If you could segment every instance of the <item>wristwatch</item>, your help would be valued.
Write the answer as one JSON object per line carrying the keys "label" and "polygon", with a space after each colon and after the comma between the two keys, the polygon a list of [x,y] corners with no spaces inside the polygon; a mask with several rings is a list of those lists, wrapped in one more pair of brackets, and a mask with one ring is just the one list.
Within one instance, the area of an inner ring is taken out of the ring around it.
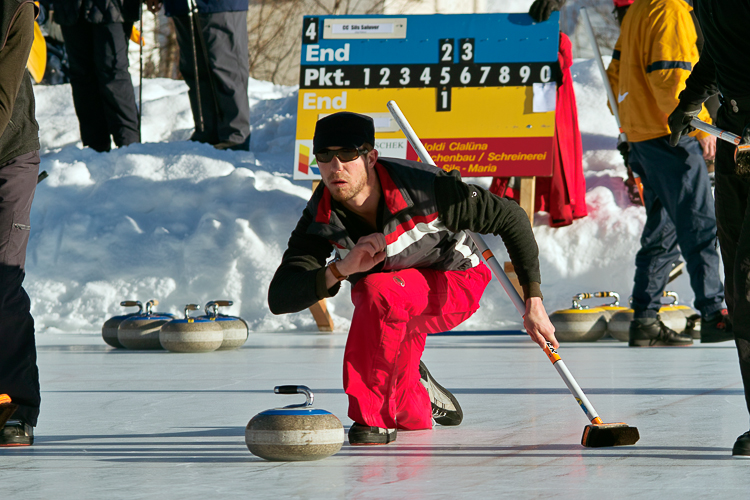
{"label": "wristwatch", "polygon": [[339,282],[345,280],[349,277],[341,274],[338,269],[336,265],[336,261],[331,261],[333,262],[329,263],[327,267],[330,269],[333,275]]}

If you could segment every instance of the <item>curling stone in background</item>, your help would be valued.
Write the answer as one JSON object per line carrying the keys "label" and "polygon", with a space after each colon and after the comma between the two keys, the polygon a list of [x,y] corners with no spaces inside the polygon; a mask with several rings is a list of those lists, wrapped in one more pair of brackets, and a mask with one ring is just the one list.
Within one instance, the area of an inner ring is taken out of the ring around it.
{"label": "curling stone in background", "polygon": [[606,304],[604,304],[597,306],[604,310],[605,319],[607,320],[607,329],[603,338],[607,338],[611,337],[609,330],[609,322],[615,313],[626,310],[627,308],[619,305],[619,301],[620,297],[618,293],[613,291],[602,291],[592,294],[598,298],[614,298],[613,302]]}
{"label": "curling stone in background", "polygon": [[344,439],[344,428],[336,416],[325,410],[312,408],[314,396],[309,387],[292,385],[274,387],[275,394],[305,394],[306,403],[266,410],[253,417],[247,425],[245,433],[245,443],[252,454],[271,461],[308,461],[321,459],[333,455],[341,449]]}
{"label": "curling stone in background", "polygon": [[677,293],[672,291],[664,291],[662,296],[666,298],[670,298],[674,301],[672,303],[663,305],[659,310],[659,316],[664,325],[681,334],[686,329],[687,323],[687,318],[696,312],[688,306],[679,304],[679,297]]}
{"label": "curling stone in background", "polygon": [[208,302],[205,307],[206,316],[200,316],[199,319],[207,319],[213,321],[221,327],[223,331],[223,341],[218,350],[226,350],[235,349],[241,347],[247,340],[249,331],[247,323],[242,319],[238,317],[229,316],[218,313],[218,307],[229,307],[233,305],[233,301],[217,300]]}
{"label": "curling stone in background", "polygon": [[123,321],[118,328],[117,338],[120,344],[127,349],[140,350],[153,350],[162,349],[159,339],[159,332],[163,325],[173,319],[173,315],[168,315],[164,313],[156,313],[152,312],[152,308],[159,303],[157,300],[151,300],[146,303],[144,312]]}
{"label": "curling stone in background", "polygon": [[[607,324],[607,331],[609,335],[617,340],[624,342],[629,342],[629,332],[630,324],[633,320],[634,316],[634,310],[631,308],[623,308],[623,309],[613,312]],[[630,297],[629,302],[632,302],[632,297]]]}
{"label": "curling stone in background", "polygon": [[601,308],[596,307],[592,308],[580,304],[581,300],[593,298],[594,296],[589,293],[581,293],[574,296],[571,308],[556,311],[549,316],[550,320],[555,327],[555,336],[559,342],[593,342],[602,338],[606,332],[607,322],[605,315],[605,311]]}
{"label": "curling stone in background", "polygon": [[159,340],[163,348],[169,351],[186,353],[209,352],[217,350],[222,344],[224,336],[222,328],[215,322],[208,319],[194,318],[189,317],[189,311],[199,310],[200,306],[196,304],[187,304],[185,308],[185,319],[174,319],[163,325],[159,333]]}
{"label": "curling stone in background", "polygon": [[605,311],[605,318],[609,321],[615,313],[628,309],[625,307],[619,305],[620,296],[617,292],[611,291],[601,291],[593,294],[594,297],[601,298],[612,298],[615,300],[610,303],[597,306]]}
{"label": "curling stone in background", "polygon": [[696,313],[691,315],[686,318],[686,326],[685,333],[689,333],[693,339],[693,340],[697,340],[701,339],[701,315],[698,313]]}
{"label": "curling stone in background", "polygon": [[123,348],[123,346],[118,340],[117,335],[119,326],[124,320],[142,313],[143,309],[141,302],[137,301],[122,301],[119,306],[128,307],[137,307],[139,308],[138,312],[115,316],[108,319],[102,326],[102,336],[104,341],[109,345],[116,348]]}

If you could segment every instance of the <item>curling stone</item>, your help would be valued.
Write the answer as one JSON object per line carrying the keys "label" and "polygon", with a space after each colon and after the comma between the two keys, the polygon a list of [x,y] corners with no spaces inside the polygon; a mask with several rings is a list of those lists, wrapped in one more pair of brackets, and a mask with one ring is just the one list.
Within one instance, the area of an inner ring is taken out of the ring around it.
{"label": "curling stone", "polygon": [[189,311],[200,309],[198,304],[187,304],[185,308],[185,319],[173,319],[163,326],[159,333],[159,340],[163,348],[169,351],[186,353],[209,352],[217,350],[222,344],[224,336],[222,328],[215,322],[207,319],[193,318],[189,317]]}
{"label": "curling stone", "polygon": [[686,329],[687,323],[687,317],[695,313],[689,306],[679,304],[679,297],[677,293],[672,291],[663,291],[663,297],[672,298],[673,302],[670,304],[663,305],[659,310],[659,316],[662,322],[669,328],[681,334]]}
{"label": "curling stone", "polygon": [[218,350],[227,350],[239,348],[245,343],[248,337],[248,325],[244,320],[238,317],[228,316],[218,313],[218,307],[228,307],[233,305],[232,301],[217,300],[208,302],[205,307],[206,316],[200,316],[199,319],[207,319],[213,321],[221,327],[223,331],[223,341]]}
{"label": "curling stone", "polygon": [[607,329],[604,338],[612,337],[609,325],[611,320],[616,313],[627,310],[628,308],[619,305],[620,296],[617,292],[611,291],[604,291],[600,292],[595,292],[594,297],[603,298],[609,297],[614,299],[614,302],[600,305],[599,307],[605,311],[605,318],[607,321]]}
{"label": "curling stone", "polygon": [[137,301],[123,301],[119,304],[124,307],[137,307],[139,308],[138,312],[115,316],[106,320],[102,327],[102,336],[104,341],[109,345],[116,348],[125,348],[118,340],[117,335],[119,326],[124,320],[142,313],[143,309],[141,302]]}
{"label": "curling stone", "polygon": [[246,426],[245,441],[250,452],[259,457],[272,461],[305,461],[318,460],[333,455],[341,449],[344,439],[344,428],[336,416],[325,410],[311,408],[314,396],[307,386],[278,386],[273,389],[276,394],[305,394],[306,403],[266,410],[253,417]]}
{"label": "curling stone", "polygon": [[549,316],[550,320],[555,327],[555,337],[561,342],[593,342],[603,337],[606,331],[607,323],[604,310],[597,307],[592,308],[580,305],[580,300],[592,298],[594,295],[587,293],[580,293],[573,297],[572,308],[556,311]]}
{"label": "curling stone", "polygon": [[159,332],[163,325],[173,319],[173,316],[162,313],[156,313],[152,312],[153,306],[158,305],[158,300],[150,300],[145,305],[145,312],[127,319],[122,322],[118,328],[117,338],[120,344],[127,349],[140,350],[153,350],[162,349],[159,339]]}
{"label": "curling stone", "polygon": [[[633,320],[634,316],[634,310],[631,308],[622,308],[622,309],[612,313],[607,325],[607,331],[611,337],[623,342],[629,342],[629,334],[630,324]],[[632,303],[632,296],[628,301]]]}
{"label": "curling stone", "polygon": [[611,291],[594,292],[593,296],[599,298],[605,298],[609,297],[614,299],[614,301],[610,303],[597,306],[605,311],[605,318],[609,321],[616,313],[627,309],[628,308],[619,305],[620,296],[617,292]]}

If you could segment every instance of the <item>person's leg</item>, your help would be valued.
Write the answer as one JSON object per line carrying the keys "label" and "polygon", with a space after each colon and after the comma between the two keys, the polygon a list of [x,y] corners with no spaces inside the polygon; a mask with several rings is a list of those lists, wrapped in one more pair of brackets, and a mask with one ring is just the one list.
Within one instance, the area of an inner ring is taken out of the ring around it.
{"label": "person's leg", "polygon": [[716,247],[716,221],[713,197],[701,148],[697,140],[691,137],[682,137],[677,148],[670,147],[667,137],[650,140],[650,156],[659,166],[650,177],[658,187],[659,196],[668,215],[674,224],[680,249],[685,260],[695,298],[694,306],[700,311],[703,319],[723,310],[724,290],[719,274],[719,257]]}
{"label": "person's leg", "polygon": [[247,146],[246,142],[250,135],[250,116],[248,96],[249,61],[248,52],[247,11],[223,12],[200,15],[200,19],[208,56],[214,92],[213,97],[218,107],[217,127],[218,142],[230,145]]}
{"label": "person's leg", "polygon": [[34,322],[30,312],[30,300],[22,286],[27,245],[30,231],[30,211],[37,180],[39,161],[38,150],[15,158],[0,167],[0,394],[8,394],[19,407],[11,418],[19,419],[32,426],[36,426],[40,405],[40,393],[34,334]]}
{"label": "person's leg", "polygon": [[69,62],[69,73],[75,111],[79,121],[79,126],[82,143],[98,152],[110,151],[111,143],[107,122],[102,111],[104,105],[101,96],[95,67],[92,24],[79,20],[74,26],[62,26],[65,46]]}
{"label": "person's leg", "polygon": [[634,318],[656,318],[661,304],[661,297],[667,282],[672,265],[679,257],[675,227],[664,208],[659,193],[659,181],[653,172],[661,166],[649,164],[650,141],[631,143],[631,167],[641,178],[643,185],[643,196],[647,215],[647,219],[641,237],[641,247],[636,255],[636,267],[632,297],[633,295]]}
{"label": "person's leg", "polygon": [[93,50],[96,76],[98,81],[100,94],[103,106],[100,110],[107,122],[107,129],[114,139],[115,144],[119,147],[139,142],[138,115],[134,90],[128,68],[128,58],[127,47],[128,39],[125,35],[125,29],[122,23],[92,24],[93,42]]}
{"label": "person's leg", "polygon": [[418,367],[427,334],[451,329],[476,311],[482,293],[492,277],[486,267],[482,265],[466,271],[435,271],[427,269],[411,269],[369,275],[358,282],[352,290],[352,299],[355,309],[344,355],[344,387],[350,401],[349,417],[357,423],[384,428],[416,429],[431,428],[431,405],[425,388],[420,384]]}
{"label": "person's leg", "polygon": [[[193,32],[190,27],[190,17],[186,16],[173,16],[176,36],[179,48],[179,69],[188,87],[188,94],[195,125],[195,130],[190,139],[199,142],[213,144],[220,142],[216,131],[217,123],[216,104],[212,97],[211,84],[207,70],[207,65],[197,37],[193,38]],[[200,79],[196,78],[196,61],[197,57],[198,72]],[[200,88],[200,110],[198,103],[198,88]]]}
{"label": "person's leg", "polygon": [[[750,260],[750,214],[749,210],[750,186],[750,179],[736,175],[736,164],[734,158],[735,147],[723,141],[717,141],[715,189],[717,229],[725,272],[726,301],[736,343],[747,408],[750,414],[750,295]],[[734,133],[741,134],[744,127],[750,120],[750,114],[744,115],[734,113],[726,106],[722,105],[718,112],[717,126]],[[738,437],[733,449],[733,455],[750,456],[750,431]]]}

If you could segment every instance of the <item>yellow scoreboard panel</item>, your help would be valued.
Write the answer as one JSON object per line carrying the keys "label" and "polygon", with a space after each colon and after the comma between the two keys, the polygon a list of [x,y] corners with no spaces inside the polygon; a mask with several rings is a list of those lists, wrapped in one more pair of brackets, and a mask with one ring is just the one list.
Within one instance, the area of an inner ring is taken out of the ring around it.
{"label": "yellow scoreboard panel", "polygon": [[557,13],[548,22],[535,24],[527,14],[475,14],[469,15],[396,16],[349,16],[305,17],[304,22],[300,88],[298,96],[294,179],[319,179],[317,166],[311,153],[315,122],[323,116],[340,111],[351,111],[371,115],[376,123],[376,146],[380,155],[417,160],[417,156],[386,108],[388,100],[396,101],[438,166],[446,170],[459,170],[463,176],[551,176],[558,39]]}

